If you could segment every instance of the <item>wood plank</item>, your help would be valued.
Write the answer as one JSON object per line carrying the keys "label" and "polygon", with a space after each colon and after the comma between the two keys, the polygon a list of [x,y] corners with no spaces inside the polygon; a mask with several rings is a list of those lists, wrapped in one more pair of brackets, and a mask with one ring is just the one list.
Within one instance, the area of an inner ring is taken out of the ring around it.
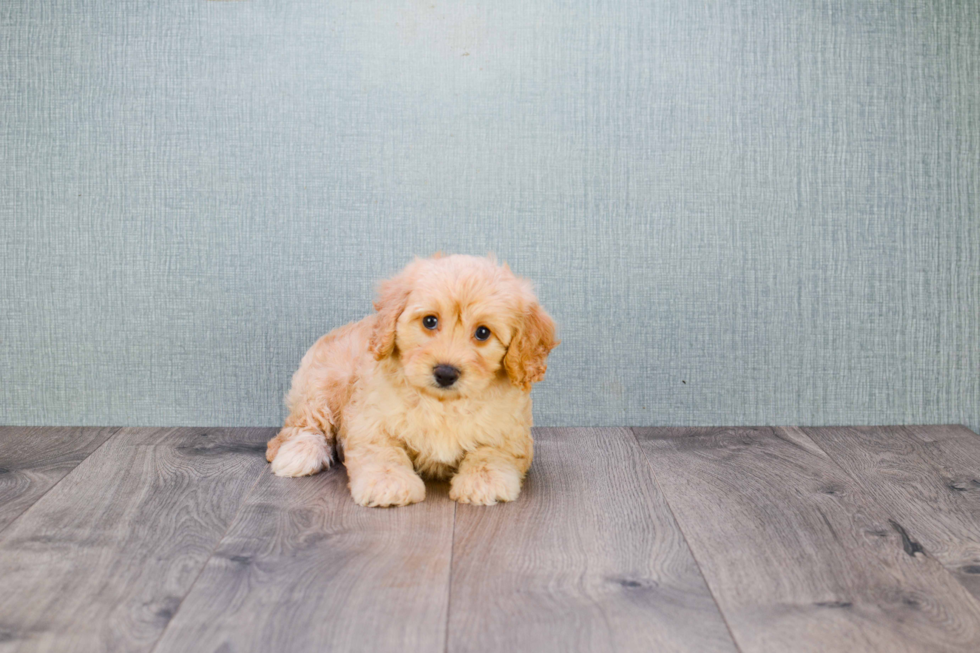
{"label": "wood plank", "polygon": [[635,429],[664,493],[742,651],[980,651],[980,605],[935,559],[922,552],[906,531],[799,429],[744,428],[732,429],[652,429]]}
{"label": "wood plank", "polygon": [[348,494],[345,469],[338,467],[308,478],[281,478],[265,473],[163,637],[155,653],[197,651],[444,651],[454,508],[446,484],[428,484],[426,501],[412,506],[388,509],[358,507]]}
{"label": "wood plank", "polygon": [[0,532],[31,506],[119,428],[65,427],[0,427]]}
{"label": "wood plank", "polygon": [[228,527],[247,493],[266,466],[263,455],[265,441],[275,432],[271,429],[125,429],[118,431],[7,529],[0,544],[0,651],[150,651]]}
{"label": "wood plank", "polygon": [[940,561],[975,597],[980,598],[980,437],[963,426],[943,426],[843,427],[809,428],[802,429],[858,482],[864,492],[871,496],[905,528],[911,538],[920,543],[928,554]]}
{"label": "wood plank", "polygon": [[454,550],[448,651],[734,651],[734,645],[718,610],[654,480],[633,435],[626,429],[535,429],[535,460],[521,496],[515,503],[486,507],[459,505]]}

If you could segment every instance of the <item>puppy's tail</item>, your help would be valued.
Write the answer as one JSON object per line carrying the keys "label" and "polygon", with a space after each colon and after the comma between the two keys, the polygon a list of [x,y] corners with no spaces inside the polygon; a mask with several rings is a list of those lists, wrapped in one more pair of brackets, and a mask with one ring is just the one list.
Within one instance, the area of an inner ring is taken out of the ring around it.
{"label": "puppy's tail", "polygon": [[333,461],[333,435],[328,436],[320,430],[306,427],[285,427],[268,444],[266,457],[271,463],[271,471],[278,476],[287,477],[296,477],[312,475],[330,467]]}

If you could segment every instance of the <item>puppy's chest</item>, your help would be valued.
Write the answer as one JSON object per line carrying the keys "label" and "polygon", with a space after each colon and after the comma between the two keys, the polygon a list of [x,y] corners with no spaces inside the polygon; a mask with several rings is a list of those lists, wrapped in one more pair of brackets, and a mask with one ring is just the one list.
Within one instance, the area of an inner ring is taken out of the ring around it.
{"label": "puppy's chest", "polygon": [[488,440],[488,425],[485,418],[485,411],[471,402],[441,402],[437,400],[427,400],[414,405],[406,405],[398,425],[392,430],[394,435],[403,441],[418,461],[456,465],[465,453],[482,445]]}

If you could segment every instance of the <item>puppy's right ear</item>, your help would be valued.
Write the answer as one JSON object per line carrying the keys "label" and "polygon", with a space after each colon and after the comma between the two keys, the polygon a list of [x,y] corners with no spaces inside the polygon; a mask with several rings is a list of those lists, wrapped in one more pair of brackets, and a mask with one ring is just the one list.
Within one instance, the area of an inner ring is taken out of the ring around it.
{"label": "puppy's right ear", "polygon": [[560,342],[555,339],[555,323],[532,295],[531,303],[527,308],[517,332],[510,344],[503,360],[504,365],[512,384],[526,392],[530,391],[532,384],[543,380],[547,367],[546,360],[549,354]]}
{"label": "puppy's right ear", "polygon": [[407,269],[396,276],[381,283],[378,296],[373,305],[377,312],[375,324],[369,340],[369,348],[377,361],[391,355],[394,349],[396,332],[396,324],[407,303],[408,297],[411,291],[411,272]]}

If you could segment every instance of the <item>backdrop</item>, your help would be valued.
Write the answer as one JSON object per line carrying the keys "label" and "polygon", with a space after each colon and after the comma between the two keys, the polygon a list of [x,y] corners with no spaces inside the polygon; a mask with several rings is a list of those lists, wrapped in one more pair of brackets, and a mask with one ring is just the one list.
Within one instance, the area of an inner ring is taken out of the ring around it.
{"label": "backdrop", "polygon": [[836,424],[980,421],[980,14],[973,2],[822,0],[401,1],[7,0],[0,5],[0,376],[0,422],[12,424],[276,425],[292,370],[318,335],[369,312],[373,286],[417,254],[492,251],[537,283],[541,299],[560,324],[562,341],[534,397],[538,425]]}

